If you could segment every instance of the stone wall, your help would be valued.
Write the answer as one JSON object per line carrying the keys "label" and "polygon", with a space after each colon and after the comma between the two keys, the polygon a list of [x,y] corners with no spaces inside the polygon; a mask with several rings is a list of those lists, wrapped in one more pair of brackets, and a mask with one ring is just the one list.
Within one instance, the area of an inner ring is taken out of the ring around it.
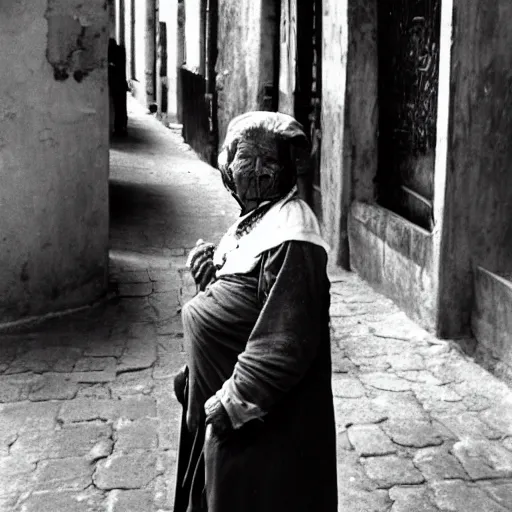
{"label": "stone wall", "polygon": [[219,0],[219,30],[218,43],[219,53],[216,67],[217,77],[219,140],[222,144],[230,119],[247,111],[264,109],[265,105],[265,87],[274,83],[274,48],[277,14],[275,10],[275,2],[268,0]]}
{"label": "stone wall", "polygon": [[76,0],[2,0],[0,7],[0,68],[6,70],[0,82],[0,166],[2,177],[0,189],[0,323],[82,305],[97,298],[105,291],[108,259],[108,123],[107,59],[108,17],[104,0],[91,0],[86,3]]}

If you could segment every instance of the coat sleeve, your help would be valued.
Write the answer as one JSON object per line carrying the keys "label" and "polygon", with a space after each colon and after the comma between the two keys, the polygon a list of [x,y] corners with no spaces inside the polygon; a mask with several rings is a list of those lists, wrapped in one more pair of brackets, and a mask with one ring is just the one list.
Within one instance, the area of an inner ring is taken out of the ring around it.
{"label": "coat sleeve", "polygon": [[291,241],[284,244],[275,250],[265,254],[262,263],[260,277],[260,292],[264,305],[244,351],[239,356],[232,375],[224,385],[219,395],[236,428],[245,421],[264,415],[285,395],[299,383],[315,359],[324,328],[320,323],[328,323],[329,283],[326,274],[326,254],[324,249],[311,243]]}

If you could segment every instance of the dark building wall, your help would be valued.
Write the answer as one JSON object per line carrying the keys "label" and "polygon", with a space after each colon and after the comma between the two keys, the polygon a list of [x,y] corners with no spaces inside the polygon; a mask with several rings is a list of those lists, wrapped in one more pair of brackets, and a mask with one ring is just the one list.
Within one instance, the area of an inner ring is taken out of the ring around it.
{"label": "dark building wall", "polygon": [[512,33],[509,26],[512,15],[512,4],[506,0],[467,2],[455,0],[451,73],[451,115],[448,139],[448,152],[443,240],[441,259],[441,302],[443,306],[441,313],[442,335],[451,336],[468,330],[473,298],[473,282],[477,265],[497,274],[512,275]]}

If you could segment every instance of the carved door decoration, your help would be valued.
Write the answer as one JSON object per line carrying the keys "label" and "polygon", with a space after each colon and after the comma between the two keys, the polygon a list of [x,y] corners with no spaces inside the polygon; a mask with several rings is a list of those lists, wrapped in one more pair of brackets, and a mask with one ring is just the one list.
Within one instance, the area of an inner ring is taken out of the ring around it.
{"label": "carved door decoration", "polygon": [[434,183],[438,81],[439,74],[440,0],[380,0],[379,5],[379,167],[378,177],[379,203],[427,230],[433,228],[432,207]]}

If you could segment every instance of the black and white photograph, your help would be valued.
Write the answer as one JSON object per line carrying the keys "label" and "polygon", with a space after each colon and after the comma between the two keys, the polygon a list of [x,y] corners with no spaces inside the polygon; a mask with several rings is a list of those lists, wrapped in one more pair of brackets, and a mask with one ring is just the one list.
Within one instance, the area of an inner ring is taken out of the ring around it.
{"label": "black and white photograph", "polygon": [[0,512],[512,512],[512,0],[0,0]]}

